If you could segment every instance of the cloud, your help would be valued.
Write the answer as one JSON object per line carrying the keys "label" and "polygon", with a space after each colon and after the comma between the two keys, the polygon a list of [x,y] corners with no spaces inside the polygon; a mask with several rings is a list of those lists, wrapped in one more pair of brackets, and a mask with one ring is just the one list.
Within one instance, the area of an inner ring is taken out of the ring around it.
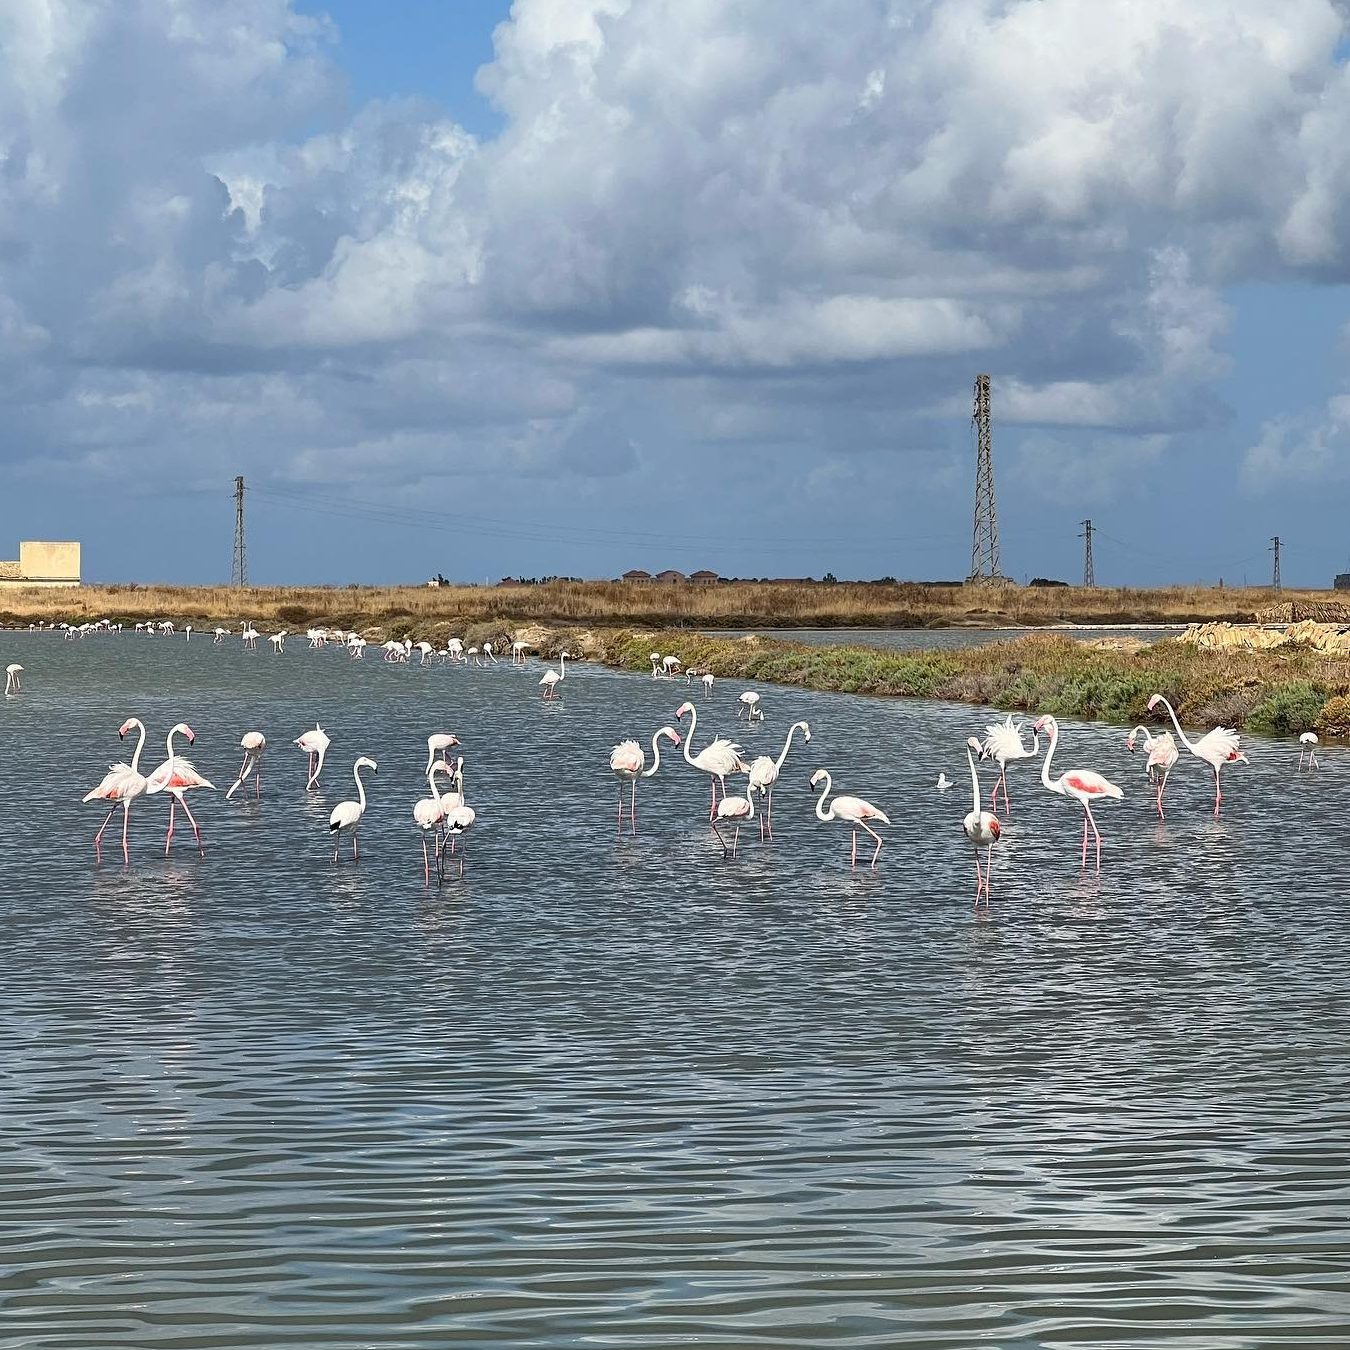
{"label": "cloud", "polygon": [[1244,488],[1250,492],[1267,493],[1276,488],[1293,485],[1302,486],[1344,479],[1350,469],[1350,395],[1339,395],[1329,399],[1321,414],[1277,417],[1264,423],[1258,442],[1246,450],[1242,462],[1241,477]]}

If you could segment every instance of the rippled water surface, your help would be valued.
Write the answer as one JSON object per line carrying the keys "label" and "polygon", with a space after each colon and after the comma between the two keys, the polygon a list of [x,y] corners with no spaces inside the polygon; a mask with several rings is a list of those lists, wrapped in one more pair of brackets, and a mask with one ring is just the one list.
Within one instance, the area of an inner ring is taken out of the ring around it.
{"label": "rippled water surface", "polygon": [[[788,759],[776,799],[776,841],[724,861],[706,825],[707,780],[677,759],[639,789],[640,838],[616,842],[609,746],[672,719],[686,686],[577,666],[555,708],[537,700],[538,670],[397,667],[294,646],[284,655],[126,635],[77,641],[0,635],[0,660],[25,664],[25,694],[3,703],[0,995],[4,1028],[0,1190],[0,1307],[6,1347],[675,1347],[1329,1347],[1350,1344],[1350,1029],[1344,753],[1299,779],[1292,746],[1253,740],[1216,825],[1199,765],[1179,765],[1163,826],[1117,728],[1066,724],[1061,760],[1115,776],[1127,798],[1103,810],[1104,878],[1079,876],[1077,807],[1040,791],[1032,765],[1012,769],[1013,817],[995,860],[993,912],[975,916],[963,737],[985,719],[972,709],[763,689],[766,723],[741,735],[751,751],[776,750],[792,718],[809,718],[815,738]],[[207,851],[160,856],[166,811],[158,798],[132,812],[133,866],[88,844],[100,813],[78,799],[120,752],[115,728],[136,713],[157,737],[181,716],[197,730],[197,766],[224,789],[245,729],[268,734],[261,804],[199,793]],[[426,888],[411,814],[430,731],[461,737],[477,824],[464,881]],[[814,820],[806,778],[819,764],[892,815],[878,873],[849,872],[847,832]],[[358,864],[333,865],[325,821],[361,752],[379,760]],[[319,718],[335,740],[321,795],[307,799],[294,736]],[[694,741],[732,729],[735,687],[718,683]],[[948,794],[930,786],[940,768],[958,781]]]}

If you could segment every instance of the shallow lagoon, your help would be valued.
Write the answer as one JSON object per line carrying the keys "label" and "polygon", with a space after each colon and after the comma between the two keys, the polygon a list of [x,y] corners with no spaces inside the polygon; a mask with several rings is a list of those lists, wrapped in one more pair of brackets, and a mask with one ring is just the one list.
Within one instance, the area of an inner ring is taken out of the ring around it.
{"label": "shallow lagoon", "polygon": [[[1295,747],[1248,738],[1253,764],[1227,775],[1226,818],[1213,823],[1202,767],[1182,761],[1160,826],[1121,729],[1065,723],[1061,759],[1109,773],[1128,795],[1103,815],[1105,876],[1079,876],[1077,807],[1038,790],[1032,765],[1014,767],[1008,839],[996,853],[992,914],[975,916],[962,737],[984,721],[977,709],[763,688],[766,724],[741,734],[749,751],[777,750],[792,718],[810,719],[815,740],[792,753],[776,798],[777,841],[725,863],[706,826],[707,779],[677,761],[639,788],[639,839],[615,841],[609,746],[672,719],[686,686],[580,666],[570,670],[558,708],[537,702],[538,670],[395,667],[295,644],[281,657],[200,641],[0,635],[0,661],[25,664],[26,694],[3,704],[0,996],[4,1015],[2,1310],[10,1345],[32,1347],[705,1346],[1255,1347],[1342,1344],[1350,1337],[1350,1173],[1346,860],[1337,839],[1348,760],[1330,749],[1320,775],[1294,775]],[[198,731],[194,760],[222,789],[200,804],[208,853],[159,858],[166,807],[142,801],[133,812],[133,868],[88,846],[101,813],[77,800],[120,752],[115,727],[133,713],[161,735],[180,716]],[[479,813],[465,882],[425,889],[411,811],[432,730],[463,739],[469,796]],[[892,814],[879,872],[849,874],[846,831],[814,821],[806,777],[818,764]],[[333,866],[325,820],[360,752],[379,760],[359,866]],[[269,736],[261,802],[220,800],[236,769],[238,736],[255,727]],[[335,739],[320,797],[306,799],[294,736],[320,719]],[[694,741],[733,729],[735,687],[718,685]],[[931,790],[940,768],[958,787]]]}

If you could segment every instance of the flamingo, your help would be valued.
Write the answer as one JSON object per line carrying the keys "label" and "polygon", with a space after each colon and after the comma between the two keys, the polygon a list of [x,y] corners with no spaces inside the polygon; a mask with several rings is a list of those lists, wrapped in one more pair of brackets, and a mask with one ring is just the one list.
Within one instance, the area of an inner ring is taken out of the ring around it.
{"label": "flamingo", "polygon": [[434,835],[445,819],[445,810],[440,797],[436,792],[435,775],[440,772],[451,776],[453,772],[448,764],[442,761],[429,763],[427,774],[427,780],[431,795],[416,802],[413,809],[414,822],[422,832],[422,845],[424,857],[424,881],[429,882],[430,871],[427,844],[427,835]]}
{"label": "flamingo", "polygon": [[630,832],[636,837],[636,816],[635,812],[636,782],[639,777],[648,778],[655,775],[660,766],[660,742],[662,738],[668,739],[673,745],[678,746],[681,740],[679,733],[667,725],[654,733],[651,740],[654,762],[650,769],[645,769],[645,752],[637,740],[625,740],[614,747],[609,760],[610,768],[620,780],[618,799],[618,832],[622,834],[622,781],[630,781]]}
{"label": "flamingo", "polygon": [[652,669],[652,677],[655,679],[661,678],[663,673],[660,667],[662,659],[661,653],[651,652],[650,658]]}
{"label": "flamingo", "polygon": [[[451,855],[457,853],[453,841],[463,838],[473,826],[476,820],[476,813],[473,808],[463,804],[449,810],[446,814],[446,837],[451,843]],[[465,850],[462,846],[458,849],[459,869],[459,879],[464,877],[464,866]],[[443,856],[438,862],[438,866],[443,864]]]}
{"label": "flamingo", "polygon": [[439,752],[448,769],[448,758],[445,753],[451,747],[460,745],[458,738],[451,733],[435,733],[427,738],[428,757],[427,765],[424,773],[430,774],[435,757]]}
{"label": "flamingo", "polygon": [[1122,799],[1124,794],[1121,789],[1096,772],[1089,770],[1068,770],[1052,781],[1050,774],[1050,765],[1057,746],[1059,731],[1057,721],[1053,716],[1045,715],[1036,722],[1034,728],[1038,733],[1044,730],[1050,739],[1042,765],[1042,783],[1048,790],[1073,798],[1082,804],[1084,811],[1084,827],[1081,864],[1085,868],[1089,825],[1096,839],[1097,869],[1100,873],[1101,838],[1091,811],[1091,801],[1109,798]]}
{"label": "flamingo", "polygon": [[139,771],[139,762],[146,738],[145,726],[138,718],[128,718],[119,729],[119,739],[123,739],[132,728],[139,728],[139,736],[131,764],[120,763],[112,765],[109,772],[100,783],[84,797],[82,801],[104,800],[112,803],[108,813],[94,838],[95,855],[100,854],[102,837],[118,804],[122,806],[124,821],[122,835],[124,861],[129,862],[128,824],[130,802],[146,791],[147,780]]}
{"label": "flamingo", "polygon": [[361,775],[362,768],[369,768],[373,773],[379,771],[375,760],[362,755],[354,763],[353,774],[358,790],[358,801],[345,800],[338,803],[330,813],[329,829],[335,836],[334,863],[339,861],[341,836],[344,832],[350,834],[352,841],[353,861],[360,861],[357,840],[357,831],[367,806],[365,790]]}
{"label": "flamingo", "polygon": [[571,654],[563,650],[559,655],[559,668],[556,672],[551,668],[547,669],[539,682],[544,691],[543,696],[544,700],[551,700],[559,698],[557,687],[565,678],[565,663]]}
{"label": "flamingo", "polygon": [[[717,806],[714,817],[710,823],[712,829],[722,846],[724,857],[736,855],[741,821],[753,819],[755,815],[753,796],[748,790],[746,796],[724,796]],[[717,826],[717,821],[730,821],[735,823],[735,834],[729,851],[726,842]]]}
{"label": "flamingo", "polygon": [[[984,754],[984,748],[978,738],[970,737],[967,741],[966,751],[971,774],[973,794],[973,809],[963,819],[963,831],[974,846],[977,877],[977,887],[975,903],[978,908],[982,892],[988,904],[992,861],[992,846],[998,841],[1001,831],[1000,821],[993,813],[983,810],[977,769],[972,751]],[[987,860],[982,874],[979,859],[979,848],[987,846]]]}
{"label": "flamingo", "polygon": [[1319,739],[1315,733],[1308,731],[1301,734],[1298,738],[1301,746],[1298,766],[1301,771],[1304,767],[1305,755],[1307,756],[1307,768],[1312,769],[1319,767],[1315,752]]}
{"label": "flamingo", "polygon": [[999,766],[1000,772],[991,795],[991,808],[996,810],[998,790],[1001,784],[1003,790],[1005,814],[1011,814],[1006,779],[1006,769],[1008,762],[1018,759],[1033,758],[1039,755],[1039,739],[1033,732],[1033,746],[1028,750],[1021,739],[1022,723],[1009,715],[1004,722],[986,725],[986,738],[980,747],[982,757],[992,758]]}
{"label": "flamingo", "polygon": [[435,648],[429,641],[421,640],[416,643],[415,647],[419,654],[419,665],[425,665],[434,659],[435,653]]}
{"label": "flamingo", "polygon": [[246,649],[256,649],[259,632],[251,623],[246,621],[242,626],[242,634],[243,644]]}
{"label": "flamingo", "polygon": [[712,692],[715,677],[711,671],[704,671],[700,677],[704,688],[705,697]]}
{"label": "flamingo", "polygon": [[667,655],[662,660],[662,667],[667,678],[674,678],[678,673],[679,668],[682,664],[681,659],[673,655]]}
{"label": "flamingo", "polygon": [[498,663],[498,658],[495,656],[492,643],[485,641],[482,645],[482,653],[484,660],[480,663],[485,664],[490,663],[494,664]]}
{"label": "flamingo", "polygon": [[512,664],[522,666],[526,665],[526,654],[532,645],[522,640],[514,640],[511,645]]}
{"label": "flamingo", "polygon": [[20,677],[24,669],[19,663],[12,663],[6,666],[6,675],[5,696],[13,696],[22,692]]}
{"label": "flamingo", "polygon": [[166,744],[168,757],[148,777],[145,792],[147,796],[167,791],[171,797],[169,826],[166,835],[165,857],[170,852],[174,829],[176,809],[181,804],[191,823],[200,853],[204,858],[204,846],[199,827],[186,801],[185,792],[197,788],[214,790],[214,785],[199,774],[188,759],[174,754],[173,741],[176,734],[182,734],[190,744],[195,743],[195,735],[189,725],[179,722],[169,731]]}
{"label": "flamingo", "polygon": [[760,695],[753,691],[745,691],[739,697],[738,702],[740,706],[737,711],[738,719],[742,713],[746,714],[747,724],[756,720],[762,720],[763,715],[760,703]]}
{"label": "flamingo", "polygon": [[868,819],[890,825],[889,817],[866,800],[853,796],[839,796],[834,798],[827,811],[824,806],[825,799],[832,793],[832,778],[829,771],[823,768],[818,770],[811,776],[810,785],[813,790],[818,781],[824,779],[824,787],[816,804],[816,817],[823,821],[841,821],[852,826],[852,846],[851,865],[856,867],[858,829],[862,829],[877,842],[871,866],[874,871],[883,843],[881,836],[867,824]]}
{"label": "flamingo", "polygon": [[1192,755],[1208,763],[1213,768],[1216,792],[1214,814],[1217,819],[1221,809],[1222,795],[1220,785],[1220,772],[1224,764],[1234,762],[1248,763],[1247,757],[1240,752],[1240,736],[1234,730],[1220,726],[1212,729],[1195,742],[1190,741],[1182,730],[1172,705],[1160,694],[1154,694],[1149,700],[1147,707],[1151,712],[1160,704],[1167,710],[1179,739]]}
{"label": "flamingo", "polygon": [[726,795],[725,778],[730,774],[748,772],[748,767],[740,757],[740,747],[724,738],[717,738],[695,756],[691,754],[690,747],[697,727],[697,710],[691,702],[684,702],[677,711],[676,717],[678,722],[687,712],[691,717],[691,725],[684,744],[684,758],[689,764],[711,775],[711,799],[709,819],[714,820],[717,800],[717,785],[721,784],[723,797]]}
{"label": "flamingo", "polygon": [[1146,751],[1146,772],[1150,781],[1156,788],[1156,806],[1160,819],[1165,818],[1163,807],[1163,797],[1170,772],[1179,759],[1179,753],[1171,732],[1165,731],[1156,736],[1150,736],[1147,730],[1140,725],[1132,730],[1126,741],[1127,748],[1133,753],[1136,746],[1136,733],[1143,731]]}
{"label": "flamingo", "polygon": [[451,778],[451,791],[441,794],[440,800],[443,811],[447,814],[456,807],[464,805],[464,779],[463,770],[464,760],[463,756],[458,756],[452,767],[448,766]]}
{"label": "flamingo", "polygon": [[260,798],[260,763],[266,745],[265,736],[259,731],[251,731],[244,734],[240,743],[245,755],[236,782],[227,790],[226,800],[231,799],[236,792],[251,775],[255,780],[255,799]]}
{"label": "flamingo", "polygon": [[226,636],[229,636],[229,630],[217,625],[214,629],[213,645],[217,645],[221,644]]}
{"label": "flamingo", "polygon": [[796,722],[790,727],[783,747],[776,760],[766,755],[756,758],[751,764],[749,770],[749,789],[765,797],[764,809],[759,813],[761,838],[772,838],[772,806],[773,790],[791,746],[794,734],[799,728],[803,733],[804,739],[808,744],[812,738],[809,725],[805,720]]}
{"label": "flamingo", "polygon": [[315,729],[304,733],[292,742],[309,756],[309,766],[307,772],[306,791],[316,788],[327,750],[331,744],[331,740],[317,723]]}

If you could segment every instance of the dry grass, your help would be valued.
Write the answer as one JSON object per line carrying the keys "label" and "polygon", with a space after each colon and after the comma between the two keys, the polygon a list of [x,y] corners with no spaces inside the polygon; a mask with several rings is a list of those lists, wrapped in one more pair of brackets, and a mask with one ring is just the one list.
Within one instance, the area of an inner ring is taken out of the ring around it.
{"label": "dry grass", "polygon": [[[533,586],[492,587],[320,588],[285,587],[238,590],[223,587],[91,586],[75,590],[7,589],[0,596],[0,622],[25,624],[37,620],[79,621],[103,617],[130,622],[168,618],[197,625],[236,624],[243,620],[295,628],[324,624],[355,628],[385,626],[413,631],[422,624],[497,622],[728,628],[759,627],[817,627],[1034,626],[1061,623],[1189,622],[1220,619],[1249,620],[1275,598],[1268,591],[1185,588],[1151,590],[999,587],[944,587],[915,584],[724,584],[708,586],[587,582],[559,582]],[[1311,601],[1329,598],[1328,592],[1285,593],[1283,598]]]}

